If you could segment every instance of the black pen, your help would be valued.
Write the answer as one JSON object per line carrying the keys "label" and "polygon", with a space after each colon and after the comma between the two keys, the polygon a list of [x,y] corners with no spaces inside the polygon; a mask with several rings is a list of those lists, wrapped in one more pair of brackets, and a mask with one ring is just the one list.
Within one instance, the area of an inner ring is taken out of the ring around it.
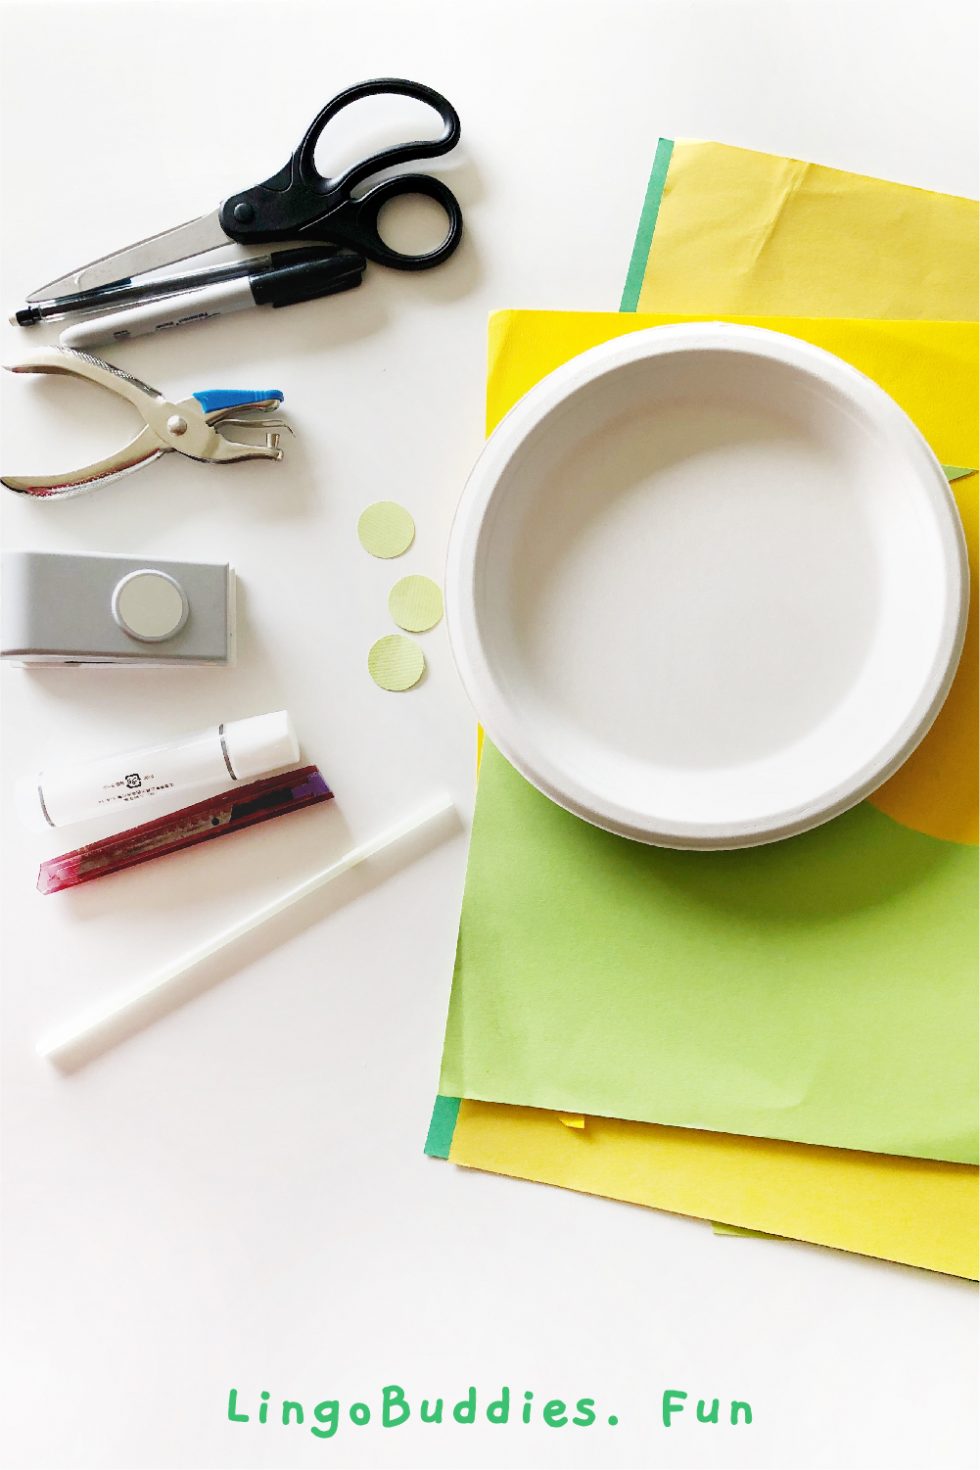
{"label": "black pen", "polygon": [[[161,279],[117,282],[110,285],[37,303],[18,311],[11,320],[22,326],[88,312],[84,321],[61,336],[63,345],[80,346],[153,331],[164,320],[175,326],[184,320],[198,320],[224,312],[262,304],[286,305],[349,289],[360,283],[366,260],[357,252],[347,248],[320,245],[244,258]],[[151,303],[165,303],[167,307],[145,323],[135,314]],[[114,311],[118,307],[132,307],[134,311]],[[131,325],[118,319],[136,317]],[[102,310],[113,315],[95,315]]]}

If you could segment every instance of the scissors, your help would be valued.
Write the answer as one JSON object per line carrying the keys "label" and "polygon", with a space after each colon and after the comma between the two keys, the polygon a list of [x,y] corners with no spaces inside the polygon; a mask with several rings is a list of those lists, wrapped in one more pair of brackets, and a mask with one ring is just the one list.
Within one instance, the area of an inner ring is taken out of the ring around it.
{"label": "scissors", "polygon": [[[380,181],[356,198],[353,190],[376,173],[407,161],[440,156],[455,147],[460,135],[459,115],[445,97],[429,87],[404,79],[384,78],[366,81],[342,91],[319,112],[285,166],[261,184],[230,196],[214,211],[101,258],[39,288],[27,298],[32,305],[58,300],[63,312],[70,304],[80,310],[99,304],[99,293],[128,282],[134,277],[231,243],[254,245],[277,241],[325,242],[354,249],[374,262],[397,270],[416,271],[437,267],[455,251],[462,237],[462,213],[453,192],[440,179],[421,173],[400,174]],[[321,175],[314,161],[315,148],[325,128],[343,109],[362,98],[383,94],[409,97],[428,105],[440,116],[444,131],[434,140],[415,140],[380,150],[333,178]],[[448,232],[439,246],[421,254],[402,253],[387,244],[378,231],[378,217],[389,201],[412,194],[432,199],[445,210]]]}

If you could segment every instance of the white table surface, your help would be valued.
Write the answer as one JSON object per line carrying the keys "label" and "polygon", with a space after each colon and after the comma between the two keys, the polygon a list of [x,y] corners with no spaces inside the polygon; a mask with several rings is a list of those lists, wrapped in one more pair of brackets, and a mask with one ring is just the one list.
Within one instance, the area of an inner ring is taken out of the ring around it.
{"label": "white table surface", "polygon": [[[452,1168],[421,1155],[436,1081],[466,851],[464,830],[405,864],[361,872],[206,969],[187,1003],[83,1069],[62,1077],[33,1054],[38,1035],[247,911],[443,787],[471,812],[474,726],[441,627],[424,638],[431,673],[411,695],[384,695],[366,677],[367,647],[389,627],[384,598],[397,570],[439,576],[453,505],[482,438],[486,313],[500,306],[616,309],[657,135],[708,137],[961,193],[975,191],[975,38],[968,4],[748,3],[156,3],[7,6],[2,70],[4,311],[66,268],[189,217],[278,168],[327,97],[367,75],[409,75],[446,91],[463,116],[463,146],[437,169],[459,192],[469,233],[447,267],[417,278],[373,268],[360,291],[280,313],[256,312],[115,349],[115,361],[174,395],[222,384],[282,387],[294,432],[282,465],[210,469],[173,457],[63,506],[4,501],[6,546],[232,561],[242,577],[240,658],[234,670],[3,669],[5,764],[4,1198],[6,1463],[12,1467],[446,1466],[955,1467],[974,1465],[974,1290],[965,1283],[802,1245],[719,1238],[705,1224]],[[13,783],[53,759],[98,754],[285,705],[337,793],[337,803],[52,899],[33,892],[38,858],[74,845],[77,832],[28,837],[11,811]],[[602,1418],[592,1429],[344,1426],[332,1441],[254,1421],[257,1398],[375,1400],[390,1381],[418,1397],[533,1388],[538,1398],[595,1396]],[[4,379],[4,469],[57,469],[96,457],[133,428],[128,407],[83,384]],[[395,565],[368,559],[354,537],[358,511],[378,497],[406,503],[419,524],[414,549]],[[663,1388],[753,1403],[752,1428],[659,1425]],[[55,333],[5,328],[4,362]],[[229,1387],[253,1403],[249,1425],[226,1421]]]}

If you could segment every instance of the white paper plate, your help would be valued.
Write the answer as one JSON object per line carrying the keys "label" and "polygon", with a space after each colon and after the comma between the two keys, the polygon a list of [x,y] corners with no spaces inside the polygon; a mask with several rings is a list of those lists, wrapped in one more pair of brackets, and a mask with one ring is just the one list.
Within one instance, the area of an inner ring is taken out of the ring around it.
{"label": "white paper plate", "polygon": [[587,820],[623,835],[668,847],[718,848],[752,845],[799,833],[854,805],[891,774],[922,739],[946,697],[963,641],[969,577],[960,522],[942,468],[909,418],[877,385],[834,356],[792,337],[734,324],[674,325],[632,333],[588,351],[545,378],[520,401],[492,434],[465,487],[451,536],[447,572],[447,619],[459,673],[488,735],[515,767],[546,795]]}

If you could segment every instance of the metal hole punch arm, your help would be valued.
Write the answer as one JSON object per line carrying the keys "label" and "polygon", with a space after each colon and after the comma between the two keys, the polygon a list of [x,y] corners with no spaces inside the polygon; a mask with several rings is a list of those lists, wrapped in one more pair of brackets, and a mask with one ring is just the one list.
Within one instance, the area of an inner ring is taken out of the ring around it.
{"label": "metal hole punch arm", "polygon": [[144,429],[128,444],[118,451],[88,465],[55,475],[7,476],[0,478],[0,482],[10,490],[40,498],[67,498],[129,473],[158,458],[164,453],[150,429]]}
{"label": "metal hole punch arm", "polygon": [[163,395],[146,383],[121,369],[89,353],[56,347],[46,347],[37,350],[21,362],[10,366],[7,370],[17,373],[25,373],[74,376],[86,379],[129,401],[142,412],[147,399],[165,403]]}
{"label": "metal hole punch arm", "polygon": [[[210,463],[232,463],[252,459],[282,459],[278,433],[272,431],[281,422],[262,416],[283,402],[280,390],[207,390],[175,403],[165,398],[159,391],[122,370],[90,354],[66,348],[45,347],[9,369],[19,373],[63,374],[87,380],[129,401],[144,418],[144,427],[129,444],[103,459],[79,469],[48,476],[3,476],[0,480],[8,489],[42,498],[64,498],[105,483],[138,468],[171,450],[192,459]],[[234,424],[266,429],[266,444],[249,444],[225,438],[218,427]],[[232,417],[244,413],[256,415],[255,419]]]}

